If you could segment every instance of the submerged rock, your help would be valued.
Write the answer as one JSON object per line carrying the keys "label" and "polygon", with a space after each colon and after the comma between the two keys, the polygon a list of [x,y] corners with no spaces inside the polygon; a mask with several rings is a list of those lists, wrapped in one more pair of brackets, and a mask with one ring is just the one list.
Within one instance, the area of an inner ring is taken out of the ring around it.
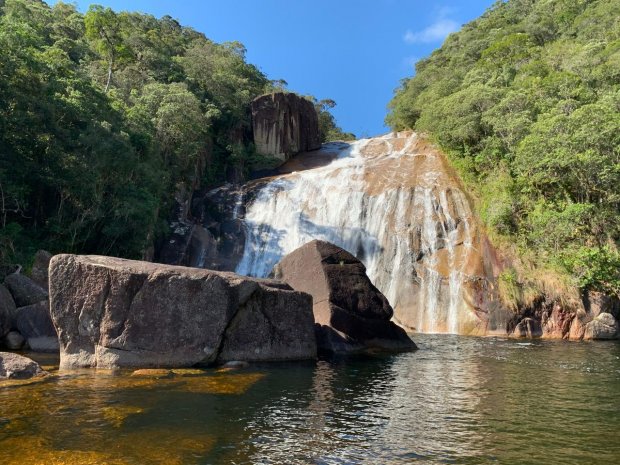
{"label": "submerged rock", "polygon": [[283,161],[288,160],[291,156],[300,152],[319,149],[321,145],[317,112],[312,102],[295,94],[286,92],[277,92],[257,97],[252,101],[251,106],[254,141],[258,153],[279,158]]}
{"label": "submerged rock", "polygon": [[315,240],[306,244],[284,257],[274,268],[274,276],[285,281],[295,289],[312,294],[314,316],[317,327],[317,341],[320,349],[332,352],[352,352],[371,348],[393,350],[409,350],[417,348],[404,330],[391,321],[393,310],[386,298],[371,282],[367,275],[365,266],[353,255],[331,243]]}
{"label": "submerged rock", "polygon": [[172,370],[168,369],[140,369],[132,372],[131,376],[140,377],[168,378],[171,378],[175,376],[175,374]]}
{"label": "submerged rock", "polygon": [[36,362],[26,357],[17,354],[5,352],[0,352],[0,379],[29,379],[34,377],[43,376],[47,374]]}
{"label": "submerged rock", "polygon": [[127,367],[186,367],[201,363],[225,362],[229,360],[267,361],[276,360],[310,359],[316,356],[311,297],[277,281],[248,278],[228,273],[97,256],[58,255],[52,258],[50,267],[51,315],[59,336],[61,367],[95,367],[104,368]]}

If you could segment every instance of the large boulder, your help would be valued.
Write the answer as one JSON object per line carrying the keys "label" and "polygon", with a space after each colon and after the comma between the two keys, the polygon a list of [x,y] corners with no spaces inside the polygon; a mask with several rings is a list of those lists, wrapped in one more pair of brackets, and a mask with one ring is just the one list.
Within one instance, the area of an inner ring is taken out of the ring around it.
{"label": "large boulder", "polygon": [[287,255],[274,267],[273,276],[290,284],[294,289],[312,294],[314,318],[317,325],[317,340],[320,349],[331,352],[352,352],[369,349],[404,350],[416,349],[415,345],[403,329],[391,321],[393,310],[388,301],[372,283],[366,274],[366,268],[356,257],[339,247],[327,242],[315,240],[306,244]]}
{"label": "large boulder", "polygon": [[17,307],[22,307],[31,305],[46,300],[48,297],[48,292],[34,281],[26,276],[19,273],[14,273],[6,276],[4,283],[5,285],[11,293]]}
{"label": "large boulder", "polygon": [[17,330],[26,340],[31,350],[37,352],[57,352],[59,349],[57,334],[51,319],[48,300],[45,300],[38,303],[15,309],[11,315],[11,327]]}
{"label": "large boulder", "polygon": [[53,257],[50,266],[51,316],[59,336],[61,367],[181,367],[239,359],[250,361],[309,359],[316,357],[311,297],[277,281],[247,278],[230,273],[97,256],[58,255]]}
{"label": "large boulder", "polygon": [[0,352],[0,379],[30,379],[30,378],[43,376],[47,374],[36,362],[26,357],[14,353]]}
{"label": "large boulder", "polygon": [[603,312],[591,321],[586,324],[583,337],[584,340],[603,340],[616,339],[620,334],[620,326],[618,322],[612,314]]}
{"label": "large boulder", "polygon": [[320,149],[321,145],[317,112],[312,102],[293,93],[277,92],[257,97],[252,101],[251,106],[254,141],[257,152],[264,155],[277,157],[284,161],[288,160],[291,156],[301,152]]}
{"label": "large boulder", "polygon": [[6,334],[8,333],[11,328],[11,319],[10,321],[11,314],[16,308],[15,303],[11,294],[6,287],[0,284],[0,339]]}

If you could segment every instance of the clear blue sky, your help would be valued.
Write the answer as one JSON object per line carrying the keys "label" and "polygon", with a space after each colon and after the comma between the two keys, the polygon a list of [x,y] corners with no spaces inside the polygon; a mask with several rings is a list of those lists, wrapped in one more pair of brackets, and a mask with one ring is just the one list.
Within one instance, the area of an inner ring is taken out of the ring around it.
{"label": "clear blue sky", "polygon": [[192,27],[217,42],[238,40],[247,47],[247,60],[256,65],[271,79],[285,79],[292,91],[336,100],[337,106],[333,111],[341,127],[360,136],[376,135],[388,131],[383,123],[387,105],[401,78],[413,75],[413,63],[439,47],[448,33],[458,29],[463,24],[481,15],[495,0],[447,0],[443,1],[401,0],[139,0],[132,1],[111,0],[75,1],[80,11],[86,11],[92,2],[107,6],[117,11],[125,10],[146,12],[158,17],[168,14],[184,25]]}

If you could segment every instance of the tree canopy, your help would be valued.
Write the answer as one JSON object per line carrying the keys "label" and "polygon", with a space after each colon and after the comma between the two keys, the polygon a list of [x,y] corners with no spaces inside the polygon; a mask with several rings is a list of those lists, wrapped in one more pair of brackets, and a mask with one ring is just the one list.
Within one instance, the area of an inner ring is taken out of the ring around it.
{"label": "tree canopy", "polygon": [[448,154],[477,198],[481,217],[498,240],[518,244],[521,255],[531,255],[540,266],[549,266],[569,274],[580,286],[601,289],[620,296],[620,94],[620,3],[614,0],[509,0],[498,2],[482,16],[448,37],[442,47],[417,63],[415,76],[404,80],[391,102],[387,123],[396,129],[412,128],[429,133]]}
{"label": "tree canopy", "polygon": [[229,167],[247,170],[253,156],[249,102],[258,95],[281,88],[284,80],[271,81],[255,66],[246,61],[244,46],[237,42],[217,44],[195,30],[183,26],[167,15],[160,19],[146,14],[119,12],[95,4],[83,15],[72,5],[60,2],[51,7],[39,0],[1,0],[0,5],[0,261],[26,261],[41,247],[57,252],[99,253],[134,258],[142,257],[157,236],[166,235],[167,221],[176,190],[224,181]]}

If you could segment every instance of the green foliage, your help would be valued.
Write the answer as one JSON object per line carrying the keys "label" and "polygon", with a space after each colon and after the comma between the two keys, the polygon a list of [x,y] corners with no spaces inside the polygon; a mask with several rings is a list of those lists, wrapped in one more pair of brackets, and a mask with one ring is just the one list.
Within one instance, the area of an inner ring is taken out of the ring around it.
{"label": "green foliage", "polygon": [[394,129],[411,128],[427,132],[444,148],[479,201],[481,217],[493,233],[519,245],[521,251],[535,257],[540,267],[562,268],[583,286],[604,288],[611,292],[618,287],[619,276],[611,272],[620,242],[620,55],[620,3],[614,0],[580,1],[509,0],[497,3],[480,18],[464,26],[461,32],[450,35],[441,48],[416,65],[416,75],[403,81],[391,103],[387,121]]}
{"label": "green foliage", "polygon": [[598,248],[586,247],[582,247],[577,250],[570,253],[565,253],[562,258],[564,266],[571,271],[573,275],[577,277],[580,286],[584,288],[593,288],[614,296],[620,297],[620,254],[617,249],[607,246]]}
{"label": "green foliage", "polygon": [[38,246],[57,252],[99,253],[139,259],[162,232],[176,190],[225,181],[228,172],[241,172],[258,161],[251,146],[250,100],[286,82],[269,80],[258,68],[246,62],[244,46],[237,42],[217,44],[168,16],[158,19],[146,14],[119,12],[93,4],[84,16],[72,5],[59,2],[51,7],[38,0],[8,0],[0,2],[0,262],[15,261],[27,262]]}
{"label": "green foliage", "polygon": [[346,141],[355,140],[356,138],[354,134],[345,132],[338,126],[334,117],[331,113],[330,110],[336,106],[336,102],[331,99],[318,100],[312,96],[306,96],[314,105],[318,115],[319,129],[321,142],[339,141]]}

